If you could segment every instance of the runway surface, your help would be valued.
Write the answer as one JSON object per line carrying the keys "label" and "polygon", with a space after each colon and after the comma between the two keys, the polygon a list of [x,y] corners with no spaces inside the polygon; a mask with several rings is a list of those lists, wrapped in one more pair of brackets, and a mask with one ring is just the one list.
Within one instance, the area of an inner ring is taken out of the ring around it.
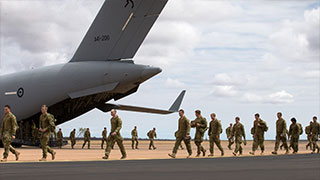
{"label": "runway surface", "polygon": [[163,180],[174,179],[194,180],[205,179],[238,179],[260,179],[266,179],[270,180],[283,179],[306,179],[311,180],[319,179],[320,175],[320,154],[301,154],[299,155],[265,156],[247,157],[206,158],[178,159],[144,160],[101,161],[63,162],[25,163],[12,163],[0,164],[0,179],[5,180],[18,179],[29,180],[44,179],[48,180],[67,179],[89,180],[112,179],[159,179]]}

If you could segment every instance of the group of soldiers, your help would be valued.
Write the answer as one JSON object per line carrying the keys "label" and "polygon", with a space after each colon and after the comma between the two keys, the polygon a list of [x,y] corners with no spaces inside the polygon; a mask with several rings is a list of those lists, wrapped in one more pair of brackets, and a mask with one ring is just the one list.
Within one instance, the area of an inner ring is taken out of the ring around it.
{"label": "group of soldiers", "polygon": [[[222,127],[221,123],[217,118],[215,113],[210,114],[211,120],[208,127],[207,120],[201,114],[200,110],[195,111],[196,119],[190,122],[184,114],[184,109],[179,111],[178,129],[175,133],[176,141],[171,154],[167,154],[171,157],[175,158],[179,147],[183,149],[180,142],[184,141],[188,153],[188,157],[192,156],[190,129],[195,128],[196,130],[194,138],[194,142],[197,147],[197,158],[201,155],[206,156],[206,150],[202,145],[204,138],[204,133],[208,130],[210,148],[209,146],[210,156],[214,156],[214,143],[218,147],[223,157],[224,151],[221,145],[220,136],[222,132]],[[288,154],[291,147],[294,153],[298,153],[298,147],[299,137],[303,132],[301,124],[294,118],[291,119],[291,124],[288,131],[286,122],[282,117],[282,113],[278,111],[276,125],[276,140],[274,150],[271,154],[277,154],[281,140],[282,145]],[[7,161],[9,151],[14,154],[17,160],[19,160],[20,153],[11,146],[11,142],[15,137],[18,127],[16,118],[12,113],[9,105],[5,105],[4,110],[4,114],[0,128],[0,136],[4,146],[3,161]],[[117,112],[114,108],[111,112],[111,126],[110,133],[107,137],[107,130],[105,127],[102,133],[101,149],[106,141],[105,155],[101,158],[108,159],[115,143],[117,143],[122,155],[121,159],[125,159],[127,156],[123,143],[123,138],[120,133],[122,126],[122,119],[117,115]],[[48,146],[50,135],[55,132],[55,120],[53,115],[47,112],[48,109],[46,105],[41,106],[41,115],[39,121],[40,144],[42,149],[42,157],[39,161],[46,161],[47,157],[47,152],[51,154],[53,161],[55,158],[56,152]],[[231,150],[232,143],[236,144],[233,154],[235,156],[243,154],[242,144],[247,145],[244,125],[240,121],[240,117],[235,117],[235,124],[231,124],[226,130],[229,143],[228,148]],[[264,134],[268,129],[267,123],[261,119],[259,114],[257,113],[251,129],[251,133],[253,137],[253,145],[250,154],[254,155],[259,146],[262,155],[264,151]],[[317,121],[317,117],[315,115],[312,122],[305,129],[309,143],[306,145],[315,153],[316,148],[318,154],[320,149],[317,143],[320,133],[320,125]],[[132,149],[138,149],[138,136],[137,127],[135,126],[131,133],[132,137]],[[150,140],[149,149],[157,149],[154,145],[154,138],[157,138],[156,129],[154,128],[147,133]],[[87,128],[84,134],[84,143],[81,148],[84,148],[87,142],[90,149],[90,139],[91,137],[89,128]],[[61,129],[56,133],[58,144],[61,149],[63,137]],[[71,147],[73,148],[76,143],[75,128],[70,134]],[[287,145],[287,135],[290,140],[290,146]]]}

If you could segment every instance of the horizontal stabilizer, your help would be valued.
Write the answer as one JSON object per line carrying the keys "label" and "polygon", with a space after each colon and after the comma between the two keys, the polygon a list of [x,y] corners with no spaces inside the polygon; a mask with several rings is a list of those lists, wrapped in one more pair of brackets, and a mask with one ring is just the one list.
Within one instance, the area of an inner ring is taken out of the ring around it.
{"label": "horizontal stabilizer", "polygon": [[99,105],[97,108],[104,112],[108,112],[112,110],[113,109],[115,109],[127,111],[140,112],[156,114],[160,114],[165,115],[173,113],[178,112],[186,91],[184,91],[186,90],[182,91],[169,110],[165,110],[157,109],[142,107],[132,106],[115,104],[105,103],[107,104]]}
{"label": "horizontal stabilizer", "polygon": [[136,53],[165,6],[168,0],[106,0],[77,50],[72,59],[71,62],[86,61],[95,61],[112,60],[129,59],[133,58]]}

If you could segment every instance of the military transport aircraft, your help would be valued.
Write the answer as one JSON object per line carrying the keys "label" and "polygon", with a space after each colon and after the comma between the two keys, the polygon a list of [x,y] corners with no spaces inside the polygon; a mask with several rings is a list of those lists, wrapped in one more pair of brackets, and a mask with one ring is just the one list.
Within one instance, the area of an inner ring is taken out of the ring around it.
{"label": "military transport aircraft", "polygon": [[[106,0],[73,57],[68,63],[39,68],[7,75],[0,76],[0,107],[3,107],[6,103],[10,105],[18,121],[28,122],[35,121],[37,125],[40,114],[40,109],[41,105],[45,104],[49,106],[49,112],[55,116],[58,125],[75,118],[91,110],[96,108],[104,112],[108,112],[112,109],[161,114],[169,114],[178,111],[186,91],[182,91],[169,110],[163,110],[107,103],[111,99],[118,100],[136,92],[142,83],[152,77],[161,72],[160,68],[143,65],[134,64],[132,59],[165,6],[168,0]],[[20,141],[17,139],[14,143],[26,144],[30,145],[30,141]],[[0,108],[0,117],[4,114]]]}

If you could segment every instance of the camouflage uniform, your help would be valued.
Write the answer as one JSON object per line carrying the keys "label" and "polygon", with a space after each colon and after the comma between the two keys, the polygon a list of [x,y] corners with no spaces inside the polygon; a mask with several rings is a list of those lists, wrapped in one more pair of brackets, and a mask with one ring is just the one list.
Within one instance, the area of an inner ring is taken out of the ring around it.
{"label": "camouflage uniform", "polygon": [[19,157],[17,157],[20,153],[14,149],[11,145],[12,139],[13,141],[12,137],[15,136],[18,126],[17,123],[16,118],[11,112],[9,113],[4,115],[2,119],[2,122],[0,128],[0,135],[2,138],[2,142],[4,146],[4,150],[3,157],[5,159],[7,159],[9,152],[9,151],[17,156],[15,157],[17,158]]}
{"label": "camouflage uniform", "polygon": [[46,159],[47,157],[47,152],[49,152],[52,156],[54,160],[54,155],[55,153],[48,145],[49,140],[51,132],[55,131],[54,116],[48,113],[44,114],[41,114],[39,122],[39,126],[40,128],[46,130],[43,132],[41,132],[40,141],[42,149],[43,158]]}
{"label": "camouflage uniform", "polygon": [[58,147],[61,149],[63,142],[63,134],[61,130],[59,130],[57,134],[57,137]]}
{"label": "camouflage uniform", "polygon": [[102,136],[101,149],[103,149],[104,142],[106,142],[107,145],[107,130],[106,129],[102,131]]}
{"label": "camouflage uniform", "polygon": [[298,143],[300,134],[302,134],[301,129],[301,125],[298,124],[300,123],[292,123],[289,128],[290,145],[293,149],[293,153],[297,153],[298,151]]}
{"label": "camouflage uniform", "polygon": [[70,137],[71,145],[72,149],[74,149],[74,146],[76,143],[75,133],[77,132],[73,131],[70,133]]}
{"label": "camouflage uniform", "polygon": [[306,148],[307,150],[309,146],[311,150],[312,148],[312,143],[311,130],[311,126],[310,125],[305,127],[305,132],[307,136],[308,144],[307,143]]}
{"label": "camouflage uniform", "polygon": [[183,140],[185,144],[189,155],[189,157],[192,153],[191,145],[190,143],[191,139],[189,135],[190,131],[190,121],[184,116],[180,118],[179,117],[178,125],[178,129],[175,133],[176,140],[175,145],[172,152],[172,154],[175,158],[175,154],[176,154],[178,149],[181,144],[181,143]]}
{"label": "camouflage uniform", "polygon": [[208,136],[209,134],[210,151],[210,156],[213,156],[214,152],[214,144],[216,144],[218,148],[221,152],[222,157],[224,155],[224,151],[221,145],[220,136],[220,135],[222,132],[222,126],[219,120],[217,118],[216,120],[212,120],[209,125]]}
{"label": "camouflage uniform", "polygon": [[[208,129],[207,124],[207,119],[201,116],[200,117],[195,119],[195,120],[191,122],[191,126],[192,128],[196,128],[196,131],[194,140],[197,147],[197,156],[199,156],[201,152],[202,152],[204,156],[206,151],[202,145],[201,144],[203,141],[204,134],[207,129]],[[198,122],[200,125],[198,128],[196,125]]]}
{"label": "camouflage uniform", "polygon": [[287,134],[286,121],[282,118],[281,118],[276,121],[276,139],[274,151],[275,154],[278,150],[280,141],[281,140],[283,144],[286,151],[287,152],[288,152],[288,148],[286,134]]}
{"label": "camouflage uniform", "polygon": [[150,141],[149,148],[150,150],[152,146],[153,149],[157,149],[156,148],[154,145],[154,138],[157,138],[157,135],[155,131],[154,130],[150,130],[147,134],[147,136],[148,136]]}
{"label": "camouflage uniform", "polygon": [[[111,121],[111,132],[109,136],[108,137],[106,150],[105,151],[105,155],[108,157],[111,151],[111,147],[116,141],[120,149],[121,153],[123,157],[126,157],[126,152],[123,143],[123,138],[120,133],[120,131],[122,127],[122,121],[119,116],[114,116],[116,117],[112,117],[110,121]],[[112,133],[116,132],[115,133],[117,134],[113,136]]]}
{"label": "camouflage uniform", "polygon": [[232,135],[232,127],[228,127],[227,129],[226,127],[226,133],[228,140],[229,144],[228,145],[228,149],[231,150],[231,147],[234,142]]}
{"label": "camouflage uniform", "polygon": [[82,147],[83,149],[86,144],[87,142],[88,144],[88,149],[90,149],[90,141],[91,135],[89,130],[86,130],[84,136],[84,142]]}
{"label": "camouflage uniform", "polygon": [[311,134],[313,147],[312,151],[313,150],[314,153],[316,148],[317,150],[318,154],[319,153],[319,149],[320,151],[318,144],[317,146],[318,137],[320,133],[320,124],[316,122],[313,122],[311,126]]}
{"label": "camouflage uniform", "polygon": [[244,127],[240,122],[235,124],[234,123],[232,130],[232,137],[235,137],[235,147],[234,154],[237,154],[239,151],[240,155],[241,155],[243,151],[242,152],[242,148],[241,145],[243,141],[242,140],[242,136],[244,139],[244,143],[246,146],[246,142],[245,131]]}
{"label": "camouflage uniform", "polygon": [[268,126],[267,126],[266,122],[259,118],[259,120],[255,120],[253,124],[253,126],[251,130],[251,134],[253,135],[253,141],[252,152],[254,155],[254,153],[257,149],[260,145],[261,153],[263,153],[265,149],[264,146],[264,133],[268,130]]}
{"label": "camouflage uniform", "polygon": [[134,129],[131,131],[132,141],[132,146],[131,144],[133,150],[134,148],[137,149],[138,149],[138,143],[139,145],[138,138],[138,133],[136,129]]}

